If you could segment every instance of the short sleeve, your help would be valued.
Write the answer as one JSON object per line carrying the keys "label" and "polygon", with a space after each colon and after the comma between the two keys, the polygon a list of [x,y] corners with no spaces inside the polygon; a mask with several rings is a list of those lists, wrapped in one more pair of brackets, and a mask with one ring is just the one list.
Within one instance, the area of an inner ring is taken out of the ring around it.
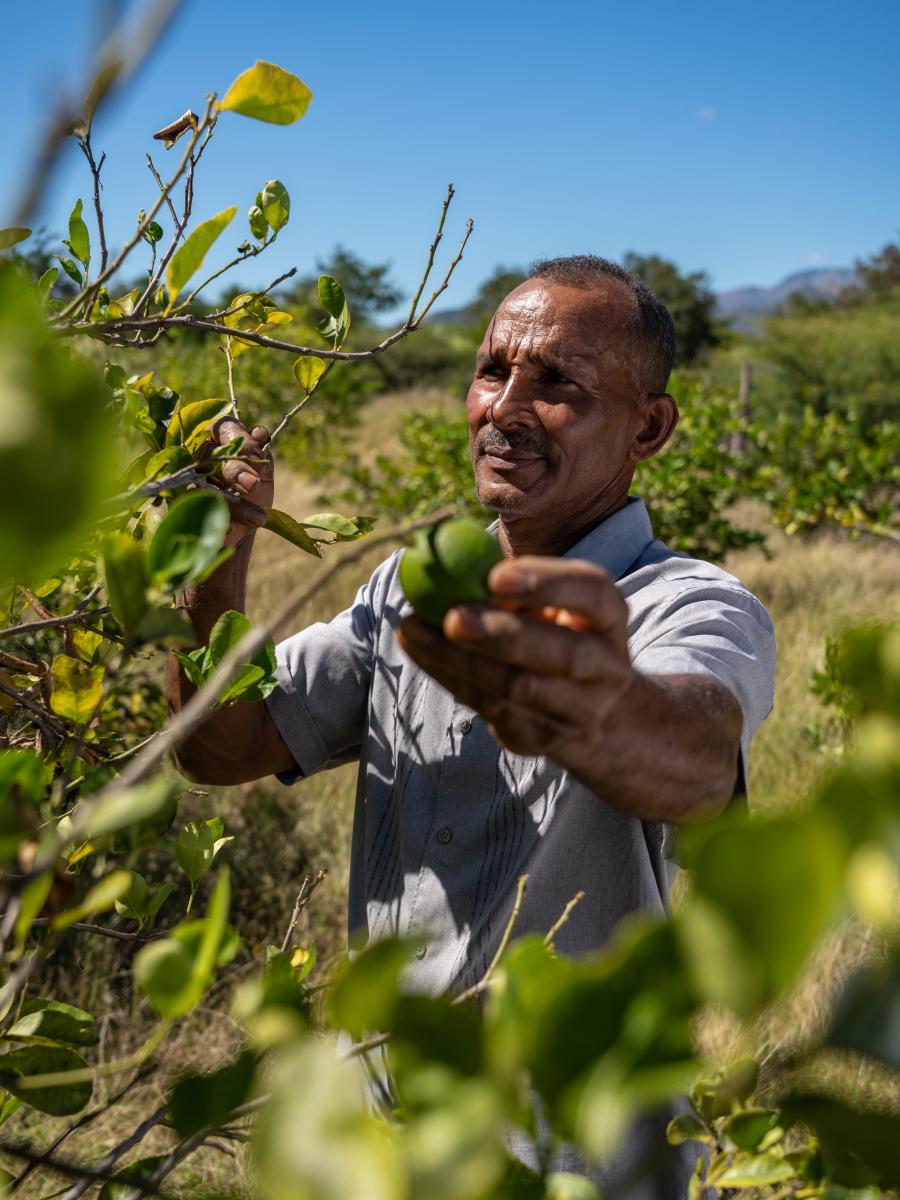
{"label": "short sleeve", "polygon": [[652,609],[653,617],[642,625],[638,644],[632,647],[632,663],[637,670],[652,675],[695,673],[711,675],[728,688],[738,701],[743,717],[741,741],[741,769],[743,782],[746,787],[750,739],[774,706],[775,641],[772,623],[763,605],[743,588],[725,583],[698,580],[695,586],[685,588]]}
{"label": "short sleeve", "polygon": [[379,591],[377,573],[359,590],[352,605],[328,623],[316,623],[276,645],[276,688],[266,700],[267,707],[298,768],[277,777],[286,784],[324,769],[335,767],[359,757],[363,741],[371,679],[377,618],[373,599]]}

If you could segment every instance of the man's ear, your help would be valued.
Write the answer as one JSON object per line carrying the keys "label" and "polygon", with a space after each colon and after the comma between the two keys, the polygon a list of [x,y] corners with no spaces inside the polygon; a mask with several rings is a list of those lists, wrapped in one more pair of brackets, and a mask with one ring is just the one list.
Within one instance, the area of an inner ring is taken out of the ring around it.
{"label": "man's ear", "polygon": [[632,453],[635,461],[641,461],[652,457],[660,451],[672,434],[679,420],[679,411],[675,400],[669,393],[647,393],[640,403],[641,420],[632,443]]}

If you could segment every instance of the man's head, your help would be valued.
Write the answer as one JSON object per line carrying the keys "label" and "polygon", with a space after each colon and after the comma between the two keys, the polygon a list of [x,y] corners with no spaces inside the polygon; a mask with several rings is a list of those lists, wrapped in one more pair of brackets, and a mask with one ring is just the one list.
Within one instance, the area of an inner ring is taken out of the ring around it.
{"label": "man's head", "polygon": [[675,331],[665,306],[641,283],[618,265],[588,255],[537,262],[528,279],[505,298],[492,320],[479,351],[467,402],[473,464],[480,501],[497,510],[507,531],[518,525],[524,542],[562,548],[625,502],[636,462],[657,453],[678,421],[675,403],[665,392],[675,352]]}

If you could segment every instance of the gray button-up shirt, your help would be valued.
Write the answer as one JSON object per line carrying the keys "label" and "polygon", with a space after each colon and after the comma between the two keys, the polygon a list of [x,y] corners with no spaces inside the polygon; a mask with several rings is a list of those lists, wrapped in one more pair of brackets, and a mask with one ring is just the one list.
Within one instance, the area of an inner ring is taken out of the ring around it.
{"label": "gray button-up shirt", "polygon": [[[523,757],[500,747],[477,714],[460,703],[401,651],[394,630],[410,609],[397,580],[398,553],[379,566],[345,612],[292,636],[277,647],[279,687],[268,698],[269,709],[298,766],[294,778],[358,759],[360,764],[350,867],[349,924],[352,946],[390,934],[417,937],[421,945],[407,977],[410,986],[433,994],[467,987],[483,976],[508,921],[518,876],[527,871],[530,881],[516,933],[546,932],[577,890],[586,895],[556,939],[558,951],[575,957],[600,948],[626,913],[665,908],[672,865],[668,826],[623,815],[546,757]],[[736,578],[715,565],[675,553],[654,538],[644,503],[634,496],[566,553],[602,566],[617,583],[629,606],[628,639],[633,665],[646,674],[700,673],[714,676],[734,694],[743,713],[742,769],[746,778],[749,739],[772,707],[775,662],[773,628],[765,609]]]}

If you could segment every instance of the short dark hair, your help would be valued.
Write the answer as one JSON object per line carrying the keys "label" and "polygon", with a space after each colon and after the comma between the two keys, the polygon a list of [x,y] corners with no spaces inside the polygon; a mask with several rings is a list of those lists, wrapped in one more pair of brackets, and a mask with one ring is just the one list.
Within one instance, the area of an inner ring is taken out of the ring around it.
{"label": "short dark hair", "polygon": [[530,268],[528,279],[543,279],[560,284],[589,289],[604,279],[613,279],[624,284],[630,289],[635,301],[635,323],[640,343],[641,356],[647,368],[648,390],[655,393],[665,392],[674,363],[676,352],[676,332],[670,313],[661,300],[637,277],[615,262],[593,255],[577,255],[536,261]]}

